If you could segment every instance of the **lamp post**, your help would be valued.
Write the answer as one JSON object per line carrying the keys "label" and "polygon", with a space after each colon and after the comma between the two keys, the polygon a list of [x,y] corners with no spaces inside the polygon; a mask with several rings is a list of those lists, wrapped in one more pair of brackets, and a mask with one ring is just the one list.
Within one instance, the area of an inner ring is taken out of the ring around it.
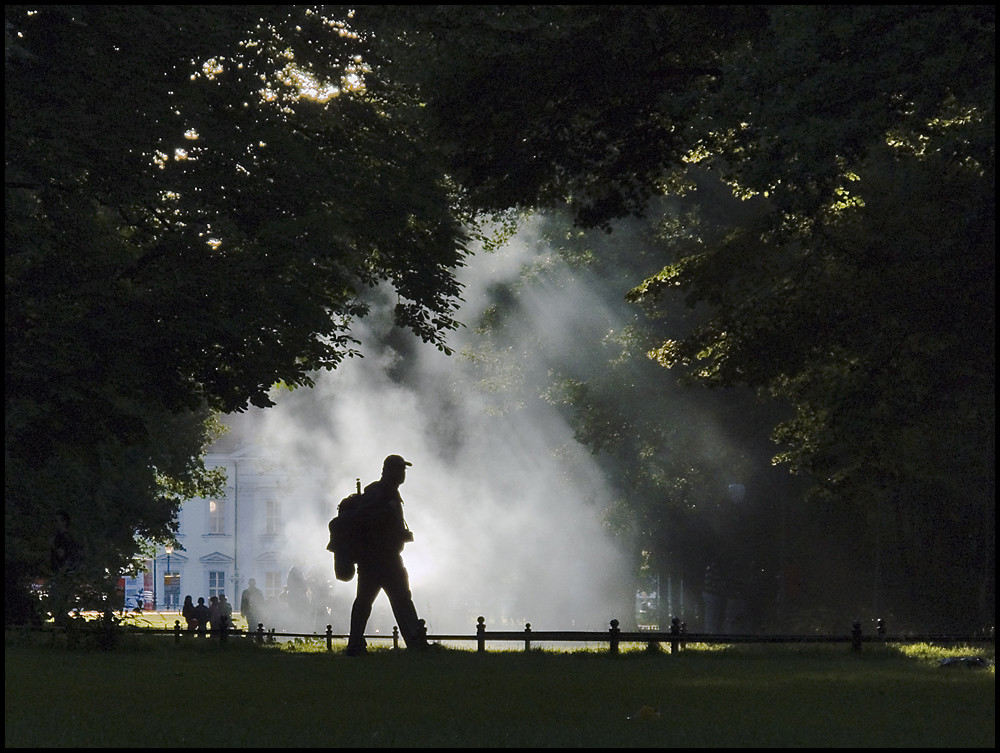
{"label": "lamp post", "polygon": [[233,558],[233,570],[232,579],[233,587],[232,594],[234,603],[237,599],[241,588],[241,578],[239,572],[239,517],[238,513],[239,493],[238,485],[239,483],[239,461],[235,458],[233,459],[234,471],[233,498],[234,499]]}
{"label": "lamp post", "polygon": [[172,588],[168,586],[168,581],[170,586],[172,586],[170,555],[172,554],[173,548],[171,545],[165,545],[165,552],[167,557],[165,579],[165,585],[164,589],[166,593],[166,606],[169,610],[172,606],[170,602],[171,600]]}

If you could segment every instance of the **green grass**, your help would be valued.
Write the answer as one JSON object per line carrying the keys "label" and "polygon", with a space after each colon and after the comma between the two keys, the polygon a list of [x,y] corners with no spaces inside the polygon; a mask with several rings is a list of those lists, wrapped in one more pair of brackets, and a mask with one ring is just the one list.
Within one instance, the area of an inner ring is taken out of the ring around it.
{"label": "green grass", "polygon": [[[869,646],[856,655],[846,646],[743,646],[722,650],[691,650],[674,655],[633,650],[612,658],[605,652],[491,652],[481,656],[470,650],[444,649],[427,654],[379,649],[357,659],[326,652],[322,641],[262,649],[236,639],[223,646],[212,640],[184,639],[178,646],[171,637],[125,636],[114,651],[66,648],[63,639],[7,632],[5,656],[5,743],[7,747],[426,747],[995,747],[995,672],[938,666],[944,651],[931,646],[903,649]],[[657,710],[650,718],[633,719],[644,706]],[[962,655],[984,652],[982,647],[951,650]]]}

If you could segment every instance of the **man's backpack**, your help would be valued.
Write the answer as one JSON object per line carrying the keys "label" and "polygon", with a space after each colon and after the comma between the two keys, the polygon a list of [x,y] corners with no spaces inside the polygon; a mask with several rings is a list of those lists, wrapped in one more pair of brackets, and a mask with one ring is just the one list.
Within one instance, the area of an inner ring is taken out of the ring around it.
{"label": "man's backpack", "polygon": [[357,483],[357,491],[342,500],[338,506],[337,515],[331,519],[328,525],[330,537],[326,549],[333,553],[335,578],[342,581],[350,581],[355,575],[358,549],[365,543],[366,531],[364,510],[365,506],[365,494],[361,491],[360,479]]}

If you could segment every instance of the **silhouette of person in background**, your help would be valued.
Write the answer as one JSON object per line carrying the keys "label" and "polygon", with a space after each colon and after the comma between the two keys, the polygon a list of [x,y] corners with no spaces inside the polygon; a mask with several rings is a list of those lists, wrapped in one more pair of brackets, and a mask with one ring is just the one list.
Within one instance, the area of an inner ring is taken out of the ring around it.
{"label": "silhouette of person in background", "polygon": [[308,630],[310,621],[310,608],[307,582],[300,563],[297,559],[286,576],[286,589],[287,619],[293,632],[304,632]]}
{"label": "silhouette of person in background", "polygon": [[404,544],[414,539],[404,520],[399,488],[405,479],[407,467],[413,465],[398,455],[390,455],[384,459],[381,479],[365,487],[363,506],[368,534],[357,552],[357,566],[358,588],[351,615],[349,639],[346,654],[354,656],[366,653],[366,643],[364,635],[374,602],[380,591],[384,590],[388,598],[399,629],[407,647],[422,650],[428,647],[423,621],[419,620],[412,599],[407,572],[401,557]]}
{"label": "silhouette of person in background", "polygon": [[208,620],[210,632],[214,635],[218,633],[221,629],[221,614],[218,596],[214,595],[210,597],[208,609]]}
{"label": "silhouette of person in background", "polygon": [[184,601],[181,613],[186,622],[186,628],[188,632],[194,632],[197,628],[197,620],[195,614],[195,607],[191,596],[187,595]]}
{"label": "silhouette of person in background", "polygon": [[246,620],[248,625],[248,631],[253,632],[257,630],[259,624],[263,622],[264,595],[256,586],[256,580],[251,578],[248,584],[248,588],[243,591],[241,595],[240,606],[240,612]]}
{"label": "silhouette of person in background", "polygon": [[196,632],[200,635],[205,635],[209,624],[210,613],[210,609],[205,603],[204,597],[198,597],[198,602],[193,611]]}
{"label": "silhouette of person in background", "polygon": [[225,631],[229,631],[233,629],[232,614],[233,610],[231,604],[223,593],[219,595],[219,622],[220,630]]}
{"label": "silhouette of person in background", "polygon": [[323,632],[331,620],[331,587],[328,579],[324,577],[325,569],[313,567],[307,574],[306,580],[308,586],[309,600],[311,607],[311,613],[312,627],[315,632]]}

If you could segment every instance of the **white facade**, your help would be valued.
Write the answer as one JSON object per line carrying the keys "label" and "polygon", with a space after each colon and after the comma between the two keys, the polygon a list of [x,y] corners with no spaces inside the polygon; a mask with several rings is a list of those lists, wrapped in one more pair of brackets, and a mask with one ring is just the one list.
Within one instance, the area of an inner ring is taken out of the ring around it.
{"label": "white facade", "polygon": [[211,447],[205,458],[207,468],[225,468],[227,480],[224,494],[212,499],[192,499],[183,504],[178,517],[178,547],[171,550],[160,548],[150,567],[158,610],[180,610],[186,596],[191,595],[195,604],[201,596],[208,602],[211,596],[226,595],[235,610],[239,611],[241,594],[252,578],[266,598],[276,604],[283,599],[282,592],[296,557],[283,533],[289,490],[309,483],[309,479],[291,478],[269,461],[253,441],[256,410],[226,418],[231,431]]}

